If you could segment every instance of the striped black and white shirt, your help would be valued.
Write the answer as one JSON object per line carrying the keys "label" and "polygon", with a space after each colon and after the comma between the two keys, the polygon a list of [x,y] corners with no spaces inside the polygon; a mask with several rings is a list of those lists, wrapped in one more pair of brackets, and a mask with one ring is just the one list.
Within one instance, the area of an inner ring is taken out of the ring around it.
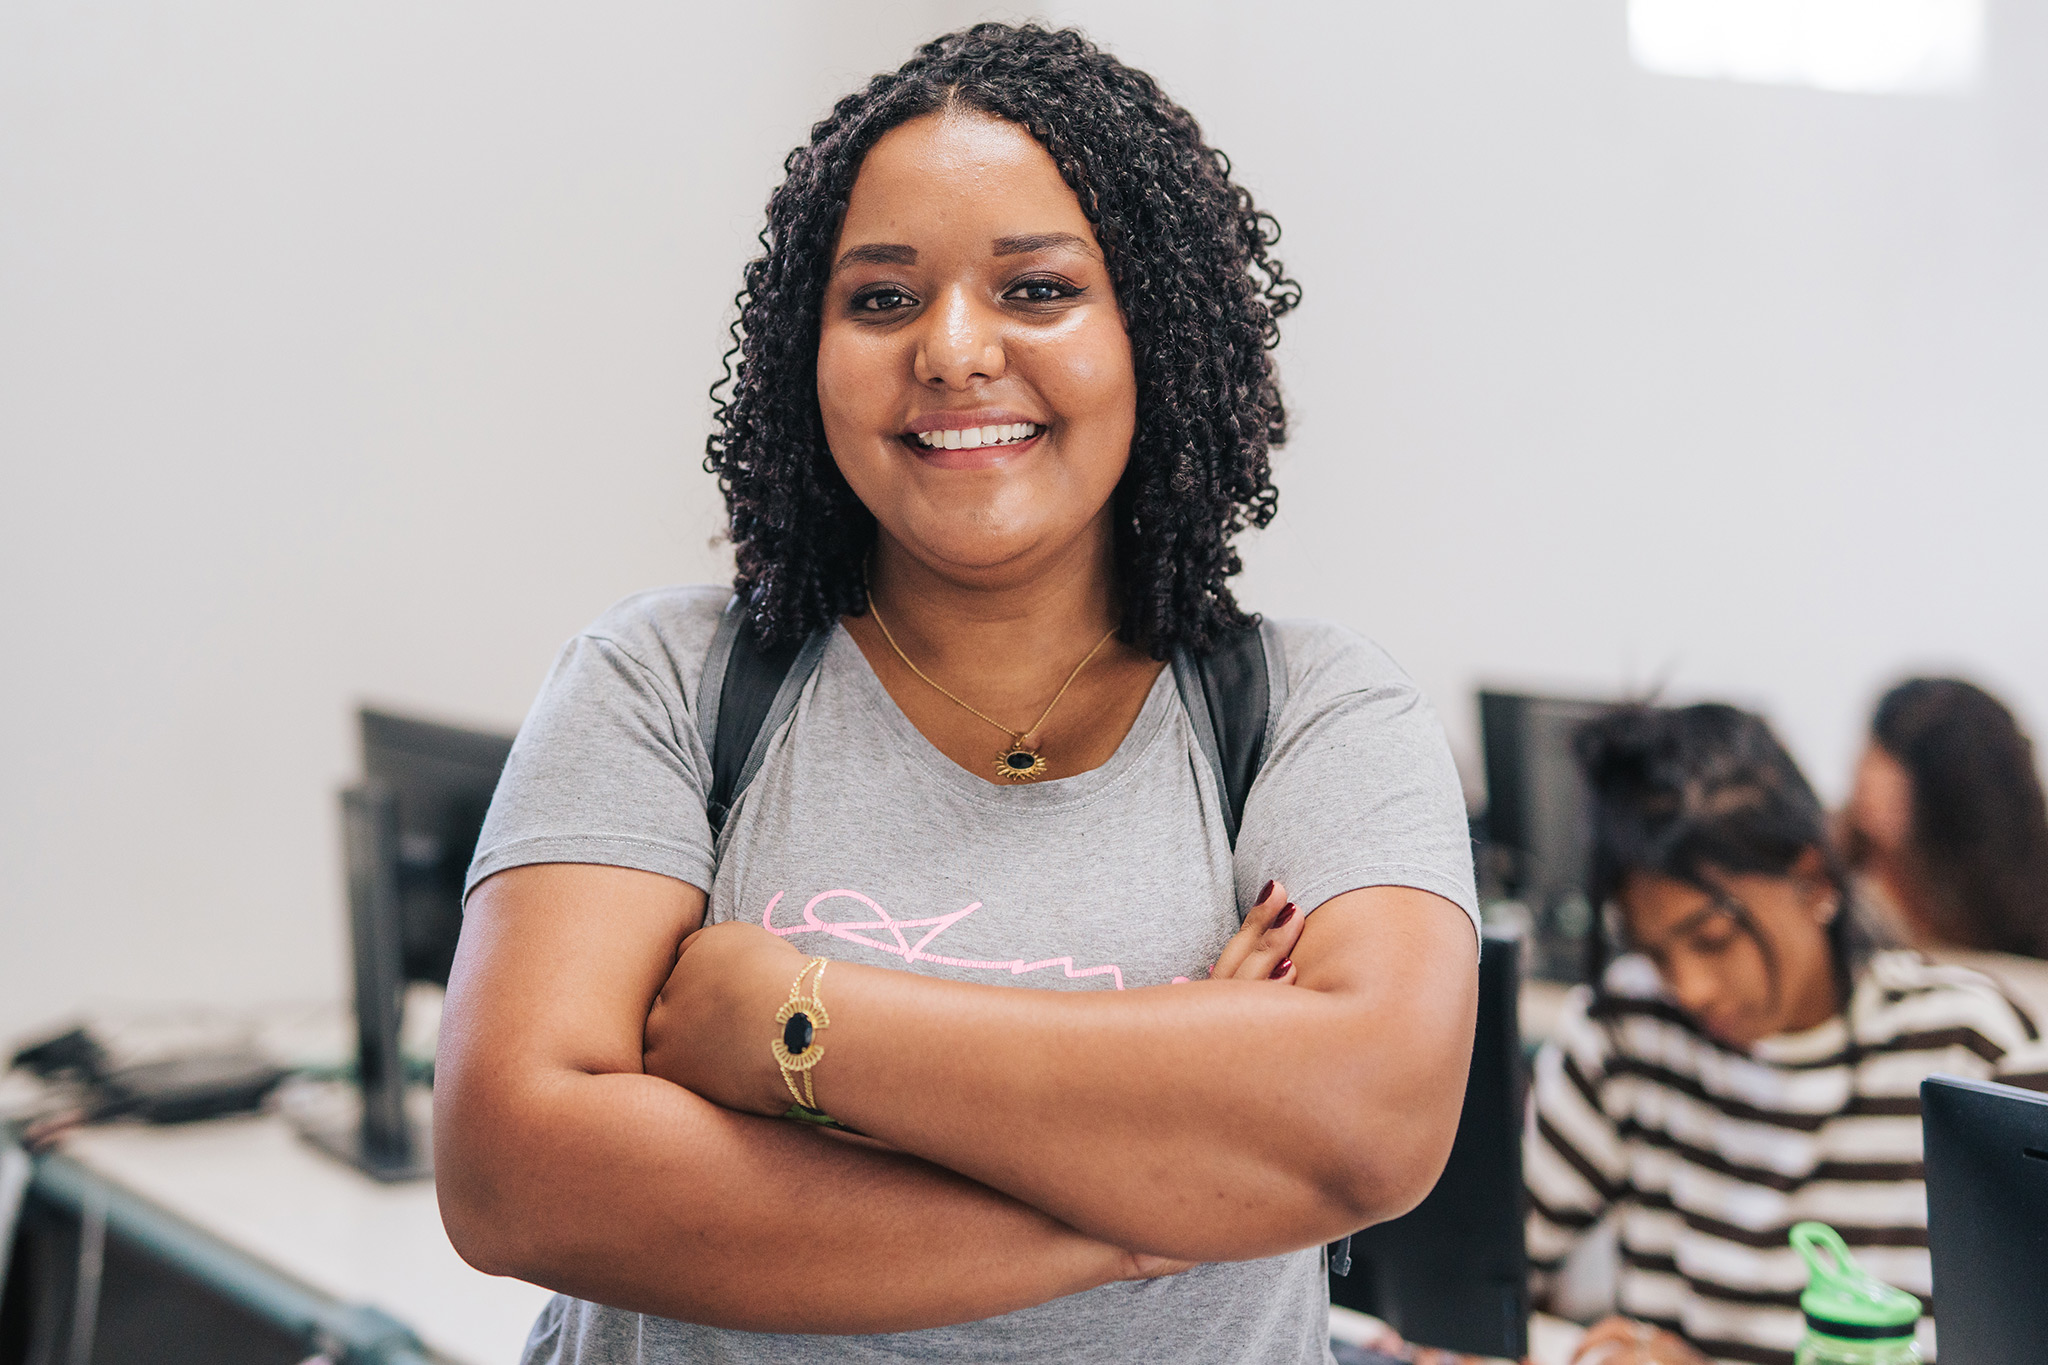
{"label": "striped black and white shirt", "polygon": [[[1676,1331],[1714,1360],[1789,1365],[1804,1326],[1797,1302],[1808,1276],[1787,1238],[1792,1224],[1812,1218],[1835,1226],[1869,1272],[1931,1303],[1918,1085],[1936,1073],[2048,1088],[2048,1049],[2030,1018],[1988,979],[1967,969],[1934,965],[1912,952],[1887,950],[1868,960],[1843,1014],[1811,1030],[1775,1037],[1742,1051],[1714,1041],[1671,1002],[1649,961],[1634,955],[1612,963],[1599,993],[1576,989],[1536,1064],[1525,1166],[1530,1203],[1527,1246],[1539,1273],[1559,1267],[1579,1236],[1609,1212],[1618,1220],[1618,1311]],[[1922,1320],[1920,1349],[1933,1359],[1932,1317]]]}

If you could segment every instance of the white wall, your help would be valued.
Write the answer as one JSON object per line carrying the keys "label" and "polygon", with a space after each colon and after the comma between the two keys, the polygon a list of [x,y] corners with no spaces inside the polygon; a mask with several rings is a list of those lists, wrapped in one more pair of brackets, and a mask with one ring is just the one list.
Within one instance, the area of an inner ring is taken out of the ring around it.
{"label": "white wall", "polygon": [[1466,754],[1476,753],[1469,690],[1484,679],[1607,691],[1668,683],[1672,695],[1727,695],[1768,709],[1826,792],[1839,794],[1875,693],[1908,668],[1962,668],[2002,691],[2039,727],[2048,726],[2048,211],[2048,9],[1993,0],[1985,86],[1969,99],[1853,96],[1655,77],[1630,68],[1619,1],[1324,6],[1293,22],[1237,6],[1199,24],[1174,24],[1169,4],[1077,4],[1069,8],[1180,93],[1288,230],[1280,254],[1307,285],[1307,306],[1286,328],[1284,371],[1300,435],[1281,462],[1282,516],[1251,557],[1251,596],[1261,607],[1339,617],[1380,637],[1435,695]]}
{"label": "white wall", "polygon": [[[254,1002],[340,995],[343,941],[333,791],[354,772],[351,707],[366,697],[471,722],[514,725],[560,639],[629,589],[718,573],[715,494],[696,465],[732,291],[782,155],[839,92],[980,7],[969,4],[707,6],[492,3],[331,7],[21,1],[0,10],[0,810],[0,1040],[95,1001]],[[1298,436],[1282,460],[1283,517],[1250,551],[1252,605],[1342,619],[1383,639],[1430,689],[1468,752],[1477,679],[1734,694],[1769,708],[1826,789],[1837,790],[1873,691],[1904,667],[1965,667],[2048,723],[2048,574],[2037,531],[2048,471],[2048,13],[2021,0],[1995,2],[1987,85],[1968,99],[1874,98],[1668,80],[1629,68],[1619,0],[1378,0],[1357,6],[1097,3],[1054,8],[1155,73],[1194,109],[1288,231],[1281,254],[1308,289],[1282,353]]]}

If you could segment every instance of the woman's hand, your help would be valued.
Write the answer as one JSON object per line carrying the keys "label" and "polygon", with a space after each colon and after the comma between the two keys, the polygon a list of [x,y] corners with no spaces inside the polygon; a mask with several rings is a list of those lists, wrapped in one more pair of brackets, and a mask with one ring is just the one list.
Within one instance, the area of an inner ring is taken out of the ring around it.
{"label": "woman's hand", "polygon": [[1240,929],[1228,943],[1210,973],[1211,979],[1266,980],[1292,984],[1297,974],[1290,956],[1307,919],[1288,898],[1285,886],[1270,880],[1258,901],[1247,915]]}
{"label": "woman's hand", "polygon": [[[1610,1316],[1585,1333],[1572,1357],[1570,1365],[1709,1365],[1709,1361],[1678,1336],[1645,1323],[1619,1316]],[[1390,1327],[1379,1323],[1377,1332],[1360,1343],[1370,1349],[1413,1365],[1482,1365],[1486,1358],[1407,1343]]]}
{"label": "woman's hand", "polygon": [[643,1044],[643,1068],[727,1109],[770,1116],[785,1113],[791,1102],[769,1046],[780,1031],[773,1018],[807,959],[799,950],[755,924],[733,921],[701,929],[682,940],[676,963],[648,1015]]}
{"label": "woman's hand", "polygon": [[1150,1280],[1174,1276],[1193,1268],[1201,1262],[1174,1259],[1151,1254],[1118,1249],[1122,1268],[1115,1278],[1124,1282]]}
{"label": "woman's hand", "polygon": [[1572,1365],[1708,1365],[1706,1358],[1675,1334],[1623,1316],[1612,1316],[1597,1324],[1586,1333],[1573,1357]]}
{"label": "woman's hand", "polygon": [[[1374,1319],[1370,1330],[1354,1343],[1365,1349],[1410,1365],[1488,1365],[1500,1359],[1455,1352],[1433,1347],[1410,1344],[1386,1323]],[[1526,1356],[1521,1365],[1531,1365]]]}

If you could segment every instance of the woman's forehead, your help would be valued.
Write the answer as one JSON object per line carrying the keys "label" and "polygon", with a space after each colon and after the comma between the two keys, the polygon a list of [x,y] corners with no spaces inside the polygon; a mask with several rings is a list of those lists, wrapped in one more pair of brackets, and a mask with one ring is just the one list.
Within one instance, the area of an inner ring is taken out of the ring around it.
{"label": "woman's forehead", "polygon": [[913,243],[917,237],[981,233],[993,244],[997,239],[1064,233],[1095,243],[1093,228],[1046,149],[1022,127],[977,111],[949,109],[908,121],[885,134],[866,155],[850,194],[840,233],[840,251],[866,243]]}
{"label": "woman's forehead", "polygon": [[1728,891],[1718,886],[1702,886],[1658,872],[1636,870],[1629,873],[1622,883],[1618,897],[1633,934],[1639,937],[1652,937],[1680,926],[1728,900]]}

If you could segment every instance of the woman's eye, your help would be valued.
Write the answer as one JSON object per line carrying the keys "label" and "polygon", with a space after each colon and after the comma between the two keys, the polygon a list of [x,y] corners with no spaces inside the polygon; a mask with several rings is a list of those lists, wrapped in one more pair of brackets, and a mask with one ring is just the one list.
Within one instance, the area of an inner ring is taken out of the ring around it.
{"label": "woman's eye", "polygon": [[1021,282],[1012,288],[1006,297],[1014,300],[1028,302],[1047,302],[1078,295],[1081,291],[1073,285],[1055,279],[1034,279]]}
{"label": "woman's eye", "polygon": [[910,305],[914,301],[906,291],[893,288],[882,288],[865,292],[856,296],[853,302],[855,310],[866,312],[886,312]]}
{"label": "woman's eye", "polygon": [[1734,943],[1738,933],[1730,928],[1719,931],[1696,935],[1691,938],[1690,945],[1695,952],[1702,955],[1715,955],[1725,951]]}

